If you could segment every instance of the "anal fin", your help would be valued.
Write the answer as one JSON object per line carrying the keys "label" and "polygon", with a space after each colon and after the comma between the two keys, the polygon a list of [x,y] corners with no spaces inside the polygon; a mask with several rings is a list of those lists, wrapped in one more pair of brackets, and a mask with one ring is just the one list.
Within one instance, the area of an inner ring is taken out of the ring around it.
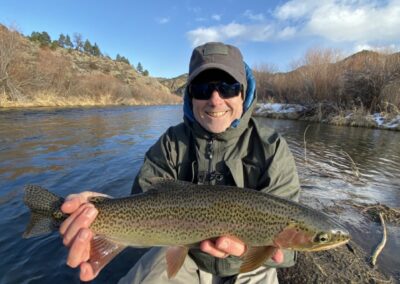
{"label": "anal fin", "polygon": [[176,247],[169,247],[166,252],[167,272],[169,280],[170,279],[174,277],[180,269],[182,266],[184,262],[189,250],[188,247],[178,246],[174,246]]}
{"label": "anal fin", "polygon": [[251,271],[261,266],[268,259],[274,255],[277,249],[276,247],[270,246],[261,246],[259,247],[249,247],[248,250],[242,258],[243,262],[240,268],[240,273],[243,273]]}
{"label": "anal fin", "polygon": [[117,255],[127,246],[119,244],[108,239],[103,236],[99,235],[95,235],[91,242],[90,257],[89,262],[93,269],[94,274],[97,275],[100,270],[104,267]]}

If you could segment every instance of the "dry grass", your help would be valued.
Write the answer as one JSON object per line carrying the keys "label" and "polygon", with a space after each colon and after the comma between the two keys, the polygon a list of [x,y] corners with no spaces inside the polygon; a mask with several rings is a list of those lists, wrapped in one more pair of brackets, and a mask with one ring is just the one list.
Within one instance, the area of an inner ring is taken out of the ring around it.
{"label": "dry grass", "polygon": [[86,55],[77,51],[53,50],[35,45],[14,31],[10,31],[0,25],[0,79],[0,107],[66,106],[113,105],[137,105],[176,104],[182,102],[182,98],[172,94],[169,89],[160,84],[156,79],[138,74],[130,65],[108,59]]}
{"label": "dry grass", "polygon": [[[307,120],[316,121],[326,120],[338,125],[345,124],[370,127],[374,126],[372,119],[365,119],[365,116],[375,112],[384,112],[397,115],[400,108],[400,53],[390,54],[383,54],[375,52],[360,52],[342,60],[340,52],[329,49],[312,49],[305,53],[304,58],[292,64],[294,71],[286,73],[277,73],[268,65],[256,65],[255,73],[258,84],[258,93],[261,101],[273,100],[282,103],[295,103],[304,105],[308,107]],[[349,110],[355,110],[353,117],[349,120],[345,117]]]}

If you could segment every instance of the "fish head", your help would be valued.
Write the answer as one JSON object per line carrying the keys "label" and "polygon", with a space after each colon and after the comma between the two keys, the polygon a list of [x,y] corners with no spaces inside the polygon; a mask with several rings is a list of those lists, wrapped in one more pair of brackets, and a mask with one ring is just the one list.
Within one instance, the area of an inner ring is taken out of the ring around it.
{"label": "fish head", "polygon": [[347,243],[350,239],[350,235],[348,231],[342,227],[319,228],[303,225],[305,224],[290,224],[277,235],[274,240],[274,245],[281,248],[285,248],[300,251],[317,251],[331,249]]}

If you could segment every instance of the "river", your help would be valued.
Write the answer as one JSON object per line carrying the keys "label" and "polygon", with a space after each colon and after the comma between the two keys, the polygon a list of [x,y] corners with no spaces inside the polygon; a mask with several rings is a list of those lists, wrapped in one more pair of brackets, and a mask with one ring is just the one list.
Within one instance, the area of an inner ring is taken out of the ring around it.
{"label": "river", "polygon": [[[140,168],[145,152],[169,126],[179,123],[182,119],[181,106],[154,106],[148,107],[70,108],[61,109],[52,108],[0,110],[0,283],[79,283],[78,272],[65,266],[67,250],[63,246],[57,232],[46,236],[25,240],[21,236],[29,219],[28,211],[22,202],[24,184],[39,184],[62,196],[86,190],[94,190],[118,197],[128,195],[134,178]],[[260,119],[266,124],[277,129],[287,140],[296,159],[303,188],[302,200],[317,208],[350,200],[357,202],[372,203],[380,202],[393,207],[400,207],[400,132],[344,127],[284,120]],[[351,232],[356,242],[369,252],[380,239],[380,224],[367,222],[363,216],[348,210],[338,217]],[[115,283],[143,253],[144,249],[127,249],[102,271],[93,283]],[[378,262],[383,271],[395,277],[399,277],[400,228],[388,225],[388,242]]]}

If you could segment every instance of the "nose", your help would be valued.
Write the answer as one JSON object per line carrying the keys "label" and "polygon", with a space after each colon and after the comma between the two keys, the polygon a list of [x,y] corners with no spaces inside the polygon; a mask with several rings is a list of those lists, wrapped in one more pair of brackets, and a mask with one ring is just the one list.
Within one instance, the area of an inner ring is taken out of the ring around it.
{"label": "nose", "polygon": [[214,90],[211,95],[210,99],[208,100],[209,104],[214,105],[218,105],[222,103],[224,103],[224,99],[222,98],[217,90]]}

